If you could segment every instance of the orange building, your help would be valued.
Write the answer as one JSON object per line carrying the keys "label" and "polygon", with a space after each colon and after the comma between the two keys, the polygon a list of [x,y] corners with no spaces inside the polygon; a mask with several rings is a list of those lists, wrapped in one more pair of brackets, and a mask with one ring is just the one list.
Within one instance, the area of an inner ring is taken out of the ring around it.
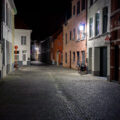
{"label": "orange building", "polygon": [[56,32],[53,36],[53,38],[51,42],[51,53],[50,51],[51,56],[51,60],[52,64],[55,64],[59,66],[60,65],[63,63],[63,34],[62,30],[60,30]]}
{"label": "orange building", "polygon": [[87,54],[87,41],[86,30],[87,32],[86,27],[87,29],[86,24],[87,19],[86,14],[87,14],[86,7],[87,7],[86,4],[86,0],[73,0],[72,3],[72,16],[63,26],[63,34],[64,38],[63,43],[63,66],[66,67],[76,69],[78,64],[85,64],[86,66],[87,60],[86,61]]}

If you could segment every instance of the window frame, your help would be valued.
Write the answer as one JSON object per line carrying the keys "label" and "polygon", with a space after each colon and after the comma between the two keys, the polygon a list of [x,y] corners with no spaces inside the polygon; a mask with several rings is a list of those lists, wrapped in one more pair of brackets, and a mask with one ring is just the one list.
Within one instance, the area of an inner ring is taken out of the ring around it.
{"label": "window frame", "polygon": [[[89,18],[89,37],[92,38],[93,36],[93,17]],[[92,24],[91,22],[92,19]]]}
{"label": "window frame", "polygon": [[[104,34],[107,33],[108,30],[107,28],[108,28],[108,7],[107,6],[103,8],[102,12],[103,12],[103,15],[102,15],[102,21],[104,24],[102,24],[102,32]],[[105,11],[106,8],[107,12]],[[104,12],[106,12],[107,14],[104,13]],[[105,17],[106,17],[106,20],[105,20]],[[105,23],[107,23],[105,24]],[[105,26],[106,25],[106,26]]]}
{"label": "window frame", "polygon": [[77,2],[77,15],[81,14],[80,13],[81,5],[80,0]]}
{"label": "window frame", "polygon": [[100,33],[100,12],[98,11],[95,15],[95,36],[98,36]]}

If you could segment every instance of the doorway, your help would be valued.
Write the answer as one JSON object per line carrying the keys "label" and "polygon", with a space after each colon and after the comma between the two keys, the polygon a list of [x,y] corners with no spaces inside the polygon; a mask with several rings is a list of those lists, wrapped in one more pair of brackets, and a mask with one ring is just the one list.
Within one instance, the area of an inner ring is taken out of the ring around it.
{"label": "doorway", "polygon": [[89,63],[88,64],[89,68],[88,68],[90,73],[92,73],[92,48],[89,48]]}
{"label": "doorway", "polygon": [[23,65],[27,65],[27,52],[26,51],[22,51],[23,64]]}
{"label": "doorway", "polygon": [[100,76],[107,77],[107,47],[103,47],[101,48],[100,49]]}

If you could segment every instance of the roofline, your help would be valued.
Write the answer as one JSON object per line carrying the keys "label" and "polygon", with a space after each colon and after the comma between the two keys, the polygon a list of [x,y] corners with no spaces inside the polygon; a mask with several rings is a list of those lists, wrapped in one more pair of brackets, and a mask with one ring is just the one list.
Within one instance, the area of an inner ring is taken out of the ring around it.
{"label": "roofline", "polygon": [[14,0],[9,0],[10,4],[14,11],[15,16],[17,14],[17,10],[15,5]]}

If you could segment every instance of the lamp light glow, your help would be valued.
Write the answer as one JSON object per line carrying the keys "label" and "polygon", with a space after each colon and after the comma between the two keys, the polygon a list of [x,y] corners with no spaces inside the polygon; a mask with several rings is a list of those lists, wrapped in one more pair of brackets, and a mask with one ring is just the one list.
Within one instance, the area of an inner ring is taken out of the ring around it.
{"label": "lamp light glow", "polygon": [[35,50],[38,51],[40,49],[37,47],[35,47]]}
{"label": "lamp light glow", "polygon": [[84,25],[82,24],[79,25],[79,30],[82,31],[84,30]]}

